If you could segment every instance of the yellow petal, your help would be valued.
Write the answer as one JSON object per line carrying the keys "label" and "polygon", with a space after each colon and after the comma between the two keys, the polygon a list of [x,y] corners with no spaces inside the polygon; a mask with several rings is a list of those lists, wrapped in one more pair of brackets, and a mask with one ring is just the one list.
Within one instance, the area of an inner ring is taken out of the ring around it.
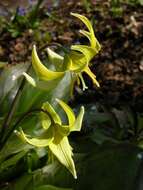
{"label": "yellow petal", "polygon": [[90,62],[90,61],[97,53],[94,48],[84,45],[72,45],[71,48],[73,50],[81,52],[81,53],[85,56],[87,64]]}
{"label": "yellow petal", "polygon": [[38,138],[29,138],[28,135],[25,134],[22,129],[19,130],[21,131],[16,134],[24,141],[30,144],[31,145],[38,147],[45,147],[49,145],[49,144],[53,139],[53,132],[52,128],[49,128],[49,130],[47,130],[45,134]]}
{"label": "yellow petal", "polygon": [[[44,104],[43,102],[42,109],[46,111],[47,111],[48,114],[50,114],[51,118],[54,122],[55,123],[61,125],[61,123],[62,125],[61,120],[59,116],[51,105],[47,102],[45,102]],[[47,118],[48,120],[48,117]]]}
{"label": "yellow petal", "polygon": [[70,128],[70,131],[80,131],[81,129],[83,119],[84,113],[84,109],[83,105],[80,109],[80,111],[73,126],[74,127]]}
{"label": "yellow petal", "polygon": [[74,51],[71,51],[70,56],[71,61],[72,61],[70,66],[69,69],[69,70],[73,71],[77,73],[81,72],[86,66],[87,65],[87,61],[86,57],[82,54],[78,52]]}
{"label": "yellow petal", "polygon": [[35,44],[33,47],[32,54],[32,64],[34,69],[36,73],[40,79],[48,81],[48,80],[52,80],[62,77],[64,74],[64,72],[55,72],[50,70],[43,65],[40,60],[37,54],[36,48]]}
{"label": "yellow petal", "polygon": [[92,48],[96,48],[97,52],[98,51],[102,48],[101,47],[98,41],[95,36],[93,28],[90,21],[84,16],[76,13],[72,13],[70,14],[78,18],[85,24],[89,31],[89,33],[86,31],[82,31],[83,34],[87,37],[89,37],[87,38],[91,41],[90,42]]}
{"label": "yellow petal", "polygon": [[63,57],[55,52],[49,48],[47,48],[48,57],[51,64],[55,65],[55,68],[58,69],[62,68],[62,64],[63,64],[64,57]]}
{"label": "yellow petal", "polygon": [[52,152],[63,165],[71,172],[75,179],[77,178],[76,171],[73,159],[72,158],[72,150],[67,137],[63,137],[63,138],[59,143],[55,143],[56,141],[54,143],[54,141],[51,143],[50,143],[49,147]]}
{"label": "yellow petal", "polygon": [[65,103],[61,100],[57,99],[56,99],[60,106],[62,107],[66,114],[68,118],[69,124],[69,126],[72,126],[73,125],[75,121],[75,117],[74,113],[70,107]]}

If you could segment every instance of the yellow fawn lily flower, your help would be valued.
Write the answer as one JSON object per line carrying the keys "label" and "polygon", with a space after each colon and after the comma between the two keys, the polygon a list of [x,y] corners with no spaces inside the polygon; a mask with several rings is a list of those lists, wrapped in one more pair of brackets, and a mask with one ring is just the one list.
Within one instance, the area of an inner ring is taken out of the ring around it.
{"label": "yellow fawn lily flower", "polygon": [[88,38],[90,43],[90,46],[84,45],[75,45],[71,46],[71,50],[72,50],[70,55],[69,56],[70,61],[71,63],[69,69],[73,70],[73,71],[77,72],[77,74],[82,83],[83,87],[83,90],[87,88],[84,82],[84,80],[82,76],[82,72],[83,72],[87,73],[92,80],[94,84],[98,87],[100,86],[97,80],[96,81],[96,76],[92,72],[89,67],[90,62],[93,57],[100,51],[101,47],[98,41],[95,36],[93,28],[89,20],[84,16],[79,14],[73,13],[70,14],[80,19],[86,26],[88,30],[88,31],[83,30],[79,31]]}
{"label": "yellow fawn lily flower", "polygon": [[65,167],[71,172],[75,179],[76,177],[77,179],[76,171],[73,159],[72,158],[73,152],[72,154],[72,149],[69,143],[68,139],[68,135],[73,131],[80,131],[81,129],[82,122],[84,113],[84,107],[81,107],[80,111],[77,117],[75,117],[74,113],[70,107],[67,104],[60,100],[57,100],[62,109],[64,110],[67,116],[68,120],[68,124],[63,124],[60,117],[56,112],[54,108],[47,102],[43,104],[42,108],[43,112],[41,112],[41,123],[43,130],[44,131],[40,137],[31,137],[28,135],[24,133],[22,129],[18,133],[18,135],[21,139],[30,144],[37,147],[49,147],[50,150]]}
{"label": "yellow fawn lily flower", "polygon": [[[81,33],[89,39],[90,45],[91,46],[85,45],[72,45],[71,48],[71,52],[63,57],[54,52],[48,48],[47,52],[48,52],[50,62],[55,66],[55,71],[52,71],[45,67],[41,62],[37,54],[35,45],[34,47],[33,45],[32,56],[32,65],[39,79],[40,80],[36,80],[29,76],[28,74],[24,73],[24,75],[28,81],[30,83],[35,87],[43,88],[43,89],[47,87],[48,86],[52,88],[56,85],[58,81],[62,78],[67,71],[74,73],[76,76],[77,80],[81,82],[83,87],[83,90],[87,88],[83,79],[82,74],[84,72],[90,77],[95,85],[99,87],[100,86],[97,80],[96,81],[96,77],[89,67],[91,59],[100,51],[101,47],[98,41],[95,36],[93,28],[90,21],[84,16],[76,13],[72,13],[70,14],[74,16],[81,20],[86,26],[88,30],[89,31],[83,30],[79,31]],[[49,82],[53,82],[52,86],[51,84],[50,86]],[[44,83],[41,82],[44,81]]]}

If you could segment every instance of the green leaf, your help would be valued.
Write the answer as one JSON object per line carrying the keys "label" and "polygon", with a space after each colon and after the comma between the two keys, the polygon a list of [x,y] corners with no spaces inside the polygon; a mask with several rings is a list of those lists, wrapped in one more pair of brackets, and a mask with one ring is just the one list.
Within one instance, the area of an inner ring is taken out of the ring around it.
{"label": "green leaf", "polygon": [[[39,85],[38,88],[31,88],[31,84],[30,86],[29,83],[25,84],[19,103],[18,110],[19,113],[23,113],[28,111],[30,109],[41,107],[43,103],[47,101],[50,103],[54,104],[55,102],[55,98],[57,98],[62,99],[67,101],[69,99],[71,86],[70,87],[72,78],[70,72],[66,72],[63,78],[50,81],[39,81]],[[46,94],[45,92],[46,90]]]}
{"label": "green leaf", "polygon": [[[27,151],[27,150],[31,149],[31,146],[28,144],[24,142],[19,138],[17,137],[15,133],[14,132],[8,140],[5,146],[1,151],[0,158],[0,163],[1,163],[9,157],[10,159],[11,155],[13,155],[23,151]],[[37,117],[36,119],[35,115],[29,118],[25,119],[24,122],[21,123],[20,127],[27,133],[31,135],[33,135],[33,130],[35,133],[35,129],[38,127],[36,125],[38,124]],[[32,127],[29,127],[30,126]]]}
{"label": "green leaf", "polygon": [[64,72],[58,72],[52,71],[45,67],[41,62],[37,54],[36,47],[37,46],[33,46],[32,55],[32,64],[35,71],[37,75],[40,79],[48,81],[63,77],[64,76]]}
{"label": "green leaf", "polygon": [[71,172],[75,179],[77,178],[76,171],[73,159],[72,158],[72,152],[71,147],[70,145],[67,137],[63,137],[61,141],[59,143],[58,137],[59,139],[58,135],[55,140],[51,143],[50,142],[49,147],[52,152],[63,165]]}
{"label": "green leaf", "polygon": [[70,187],[72,187],[74,182],[74,180],[72,176],[65,167],[55,160],[52,164],[45,165],[45,166],[35,170],[29,173],[27,172],[21,173],[21,175],[17,175],[17,177],[13,180],[12,180],[3,187],[1,186],[0,190],[37,190],[37,188],[41,188],[42,187],[47,186],[47,184],[50,184],[50,186],[55,186],[62,189],[62,188],[66,188],[62,190],[71,190]]}
{"label": "green leaf", "polygon": [[35,190],[71,190],[73,189],[67,188],[63,188],[50,185],[43,185],[34,189]]}
{"label": "green leaf", "polygon": [[11,157],[3,162],[2,163],[0,166],[0,171],[7,169],[7,168],[12,166],[16,164],[28,151],[24,150],[25,151],[22,151],[15,155]]}
{"label": "green leaf", "polygon": [[101,146],[95,146],[94,150],[83,158],[77,165],[79,176],[75,185],[74,189],[77,190],[87,190],[90,186],[90,190],[128,190],[141,189],[143,188],[138,188],[139,186],[142,187],[142,186],[138,184],[139,180],[139,178],[142,182],[142,177],[141,173],[142,169],[142,150],[138,148],[133,145],[125,143],[117,144],[111,144],[106,142],[106,143]]}
{"label": "green leaf", "polygon": [[143,5],[143,0],[139,0],[140,5]]}
{"label": "green leaf", "polygon": [[10,91],[10,94],[15,87],[15,91],[12,93],[14,94],[19,85],[18,80],[27,69],[28,68],[28,64],[17,64],[17,65],[6,67],[4,67],[0,76],[0,104],[2,100],[7,96]]}

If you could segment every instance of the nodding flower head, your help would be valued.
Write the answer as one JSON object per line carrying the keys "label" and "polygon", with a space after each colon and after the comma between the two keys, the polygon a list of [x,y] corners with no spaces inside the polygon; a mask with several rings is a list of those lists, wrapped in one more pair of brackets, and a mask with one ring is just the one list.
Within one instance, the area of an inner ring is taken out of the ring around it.
{"label": "nodding flower head", "polygon": [[77,179],[76,172],[74,162],[72,158],[73,152],[72,154],[72,149],[69,143],[68,139],[68,135],[73,131],[80,131],[81,129],[82,122],[84,113],[84,107],[81,107],[80,111],[77,117],[75,117],[74,113],[70,107],[67,104],[60,100],[57,100],[59,104],[66,114],[67,115],[68,123],[66,124],[63,123],[60,117],[52,106],[47,102],[43,104],[41,112],[41,127],[42,125],[43,133],[38,137],[29,137],[31,136],[25,134],[22,129],[18,132],[17,133],[20,138],[31,145],[38,147],[49,147],[49,148],[53,155],[55,155],[60,162],[71,172],[75,179],[76,177]]}
{"label": "nodding flower head", "polygon": [[[72,45],[71,47],[71,51],[68,53],[63,57],[60,55],[54,52],[50,49],[48,47],[48,54],[50,62],[54,65],[54,70],[51,70],[44,66],[41,62],[36,51],[36,47],[34,46],[33,45],[32,58],[32,64],[35,71],[39,80],[46,81],[52,81],[59,80],[64,76],[66,72],[70,72],[71,73],[73,77],[73,81],[78,81],[78,84],[82,84],[83,89],[84,91],[87,87],[82,76],[83,71],[84,72],[90,77],[94,84],[98,87],[100,86],[96,78],[95,74],[91,71],[89,67],[91,63],[90,62],[95,55],[100,51],[101,47],[98,41],[95,36],[93,28],[90,21],[84,16],[79,14],[73,13],[71,13],[71,15],[76,17],[82,21],[86,26],[88,30],[80,30],[80,33],[87,37],[89,41],[89,45]],[[29,82],[34,86],[40,87],[40,83],[28,75],[28,74],[24,73],[24,75]]]}
{"label": "nodding flower head", "polygon": [[82,72],[85,72],[92,80],[94,84],[98,87],[100,86],[97,80],[96,81],[96,77],[89,68],[90,62],[95,55],[100,51],[101,47],[98,41],[95,36],[93,28],[90,21],[84,16],[76,13],[71,13],[71,15],[76,17],[82,21],[86,26],[88,30],[80,30],[80,33],[87,37],[90,43],[90,45],[73,45],[71,46],[71,50],[72,50],[69,56],[69,60],[68,66],[69,64],[69,69],[76,73],[77,73],[78,82],[79,81],[81,81],[82,86],[84,91],[87,87],[82,76]]}

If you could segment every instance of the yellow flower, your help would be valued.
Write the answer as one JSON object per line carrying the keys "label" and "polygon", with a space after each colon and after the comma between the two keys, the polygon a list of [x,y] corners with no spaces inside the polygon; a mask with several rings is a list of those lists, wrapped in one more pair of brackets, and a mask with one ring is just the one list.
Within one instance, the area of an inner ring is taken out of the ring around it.
{"label": "yellow flower", "polygon": [[93,28],[89,20],[84,16],[79,14],[73,13],[70,14],[80,19],[86,26],[88,30],[89,31],[81,30],[80,29],[80,33],[81,33],[89,39],[90,45],[91,46],[83,45],[75,45],[71,46],[71,50],[72,50],[69,56],[68,65],[69,65],[68,69],[73,71],[78,74],[77,75],[80,80],[79,81],[81,80],[83,86],[83,90],[87,88],[87,87],[84,82],[84,80],[82,76],[82,72],[83,72],[87,73],[92,80],[94,84],[98,86],[99,88],[99,84],[97,80],[96,81],[96,76],[92,72],[89,67],[90,62],[93,57],[100,51],[101,47],[98,41],[95,36]]}
{"label": "yellow flower", "polygon": [[[96,79],[96,77],[89,67],[91,59],[100,51],[101,47],[98,41],[95,36],[93,28],[89,20],[84,16],[79,14],[73,13],[70,14],[80,19],[86,26],[88,30],[88,31],[84,30],[80,30],[80,34],[81,33],[89,39],[90,45],[91,46],[85,45],[72,45],[71,48],[71,52],[63,57],[54,52],[48,48],[48,51],[49,59],[54,66],[55,70],[53,71],[44,66],[41,62],[37,54],[35,45],[34,47],[33,45],[32,58],[32,64],[38,78],[38,80],[33,79],[33,78],[26,73],[23,74],[26,78],[33,86],[41,88],[46,88],[47,90],[47,86],[52,87],[54,87],[57,83],[64,75],[66,72],[70,72],[76,76],[76,80],[81,81],[83,88],[84,91],[87,87],[82,76],[82,73],[85,72],[92,80],[95,85],[99,87],[99,83]],[[52,82],[51,84],[50,86],[50,82]],[[44,81],[44,83],[41,82]]]}
{"label": "yellow flower", "polygon": [[21,139],[30,144],[37,147],[49,147],[50,150],[65,167],[71,172],[75,179],[76,177],[77,179],[76,172],[74,162],[72,158],[73,152],[72,154],[72,149],[69,143],[68,139],[68,135],[73,131],[80,131],[81,129],[82,122],[84,113],[84,107],[81,107],[80,111],[76,119],[74,113],[70,107],[67,104],[60,100],[57,100],[59,104],[65,112],[67,116],[68,120],[68,124],[67,125],[63,124],[60,117],[56,112],[52,106],[47,102],[43,104],[42,108],[41,117],[41,123],[43,130],[42,136],[33,138],[28,135],[25,134],[22,129],[18,133],[18,135]]}

